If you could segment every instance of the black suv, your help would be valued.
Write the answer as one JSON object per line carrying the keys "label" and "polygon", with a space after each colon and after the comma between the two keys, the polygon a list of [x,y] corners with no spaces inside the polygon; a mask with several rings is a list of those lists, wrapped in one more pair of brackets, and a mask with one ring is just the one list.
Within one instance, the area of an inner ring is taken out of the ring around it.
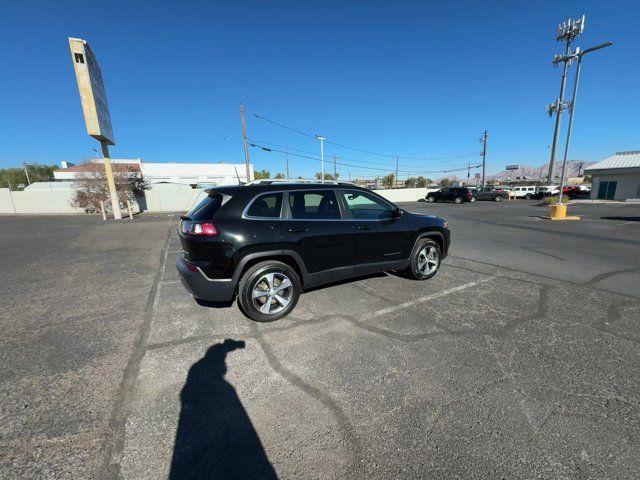
{"label": "black suv", "polygon": [[442,188],[438,191],[427,193],[426,200],[431,203],[439,201],[452,201],[458,204],[465,202],[475,202],[476,198],[472,194],[471,189],[464,187],[449,187],[445,188]]}
{"label": "black suv", "polygon": [[250,318],[257,321],[272,321],[285,316],[294,308],[302,291],[309,288],[358,276],[390,270],[403,270],[414,279],[425,280],[435,275],[448,250],[450,239],[449,226],[443,218],[407,212],[375,193],[348,183],[334,182],[295,183],[260,181],[241,186],[221,187],[209,190],[206,198],[182,218],[179,231],[183,252],[176,264],[184,285],[196,299],[214,302],[229,302],[237,295],[240,308]]}

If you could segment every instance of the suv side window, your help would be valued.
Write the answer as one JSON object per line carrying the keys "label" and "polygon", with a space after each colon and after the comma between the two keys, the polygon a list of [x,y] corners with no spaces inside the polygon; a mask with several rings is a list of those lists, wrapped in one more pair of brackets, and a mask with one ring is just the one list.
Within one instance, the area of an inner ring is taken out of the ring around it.
{"label": "suv side window", "polygon": [[320,191],[293,191],[289,192],[289,203],[292,219],[309,219],[313,220],[340,219],[340,211],[335,193],[332,190]]}
{"label": "suv side window", "polygon": [[358,191],[347,191],[343,193],[346,204],[351,213],[353,219],[360,220],[369,220],[388,219],[393,217],[393,208],[389,205],[376,197],[367,193]]}
{"label": "suv side window", "polygon": [[279,218],[281,214],[282,198],[283,194],[281,193],[274,193],[266,194],[256,197],[247,211],[247,216],[258,218]]}

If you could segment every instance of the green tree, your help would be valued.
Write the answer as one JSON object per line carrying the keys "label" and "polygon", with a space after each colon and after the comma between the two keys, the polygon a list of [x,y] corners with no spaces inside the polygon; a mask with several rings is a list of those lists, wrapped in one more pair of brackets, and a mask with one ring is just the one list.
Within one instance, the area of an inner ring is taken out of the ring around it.
{"label": "green tree", "polygon": [[405,182],[405,183],[406,188],[415,188],[417,184],[418,179],[417,179],[414,177],[409,177]]}
{"label": "green tree", "polygon": [[[339,176],[339,173],[336,173],[335,178],[332,174],[325,172],[324,176],[324,180],[337,180]],[[315,178],[319,180],[323,177],[322,176],[321,172],[317,172],[315,175]]]}
{"label": "green tree", "polygon": [[[18,189],[17,185],[21,184],[28,185],[29,182],[46,182],[54,180],[53,172],[57,167],[52,165],[34,164],[29,164],[22,168],[17,167],[11,168],[0,169],[0,188],[7,188],[10,184],[13,191]],[[28,181],[25,171],[27,170],[29,177]]]}
{"label": "green tree", "polygon": [[388,188],[392,188],[394,186],[395,182],[395,174],[391,173],[392,174],[387,175],[382,178],[382,185]]}
{"label": "green tree", "polygon": [[416,187],[421,188],[425,188],[427,185],[427,180],[425,177],[421,176],[419,176],[416,180]]}
{"label": "green tree", "polygon": [[452,181],[448,178],[445,177],[440,180],[439,185],[441,187],[449,187],[452,185]]}
{"label": "green tree", "polygon": [[278,172],[275,176],[274,178],[277,179],[282,179],[286,178],[284,174],[280,172]]}
{"label": "green tree", "polygon": [[261,179],[267,179],[271,178],[269,170],[264,169],[259,171],[254,171],[254,179],[258,180]]}

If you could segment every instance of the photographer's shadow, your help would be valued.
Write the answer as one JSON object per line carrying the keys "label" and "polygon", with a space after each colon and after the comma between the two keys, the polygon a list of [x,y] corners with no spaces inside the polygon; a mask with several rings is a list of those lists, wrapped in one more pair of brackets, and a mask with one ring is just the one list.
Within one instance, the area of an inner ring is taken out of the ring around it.
{"label": "photographer's shadow", "polygon": [[277,479],[275,471],[270,463],[256,432],[233,387],[223,378],[227,370],[225,361],[227,353],[246,346],[244,342],[227,339],[222,343],[211,346],[203,357],[190,368],[186,383],[181,392],[181,408],[169,479]]}

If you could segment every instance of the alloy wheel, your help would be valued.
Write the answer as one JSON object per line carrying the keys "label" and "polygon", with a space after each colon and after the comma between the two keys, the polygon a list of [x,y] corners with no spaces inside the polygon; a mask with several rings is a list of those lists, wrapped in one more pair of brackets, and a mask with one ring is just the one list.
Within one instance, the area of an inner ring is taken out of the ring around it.
{"label": "alloy wheel", "polygon": [[439,253],[437,247],[433,245],[427,245],[421,249],[418,255],[417,267],[421,274],[425,276],[431,275],[438,268],[439,262]]}
{"label": "alloy wheel", "polygon": [[293,290],[293,285],[290,279],[284,273],[278,272],[269,272],[261,276],[255,283],[251,292],[251,296],[253,305],[259,312],[269,315],[274,315],[280,312],[288,306],[291,301]]}

